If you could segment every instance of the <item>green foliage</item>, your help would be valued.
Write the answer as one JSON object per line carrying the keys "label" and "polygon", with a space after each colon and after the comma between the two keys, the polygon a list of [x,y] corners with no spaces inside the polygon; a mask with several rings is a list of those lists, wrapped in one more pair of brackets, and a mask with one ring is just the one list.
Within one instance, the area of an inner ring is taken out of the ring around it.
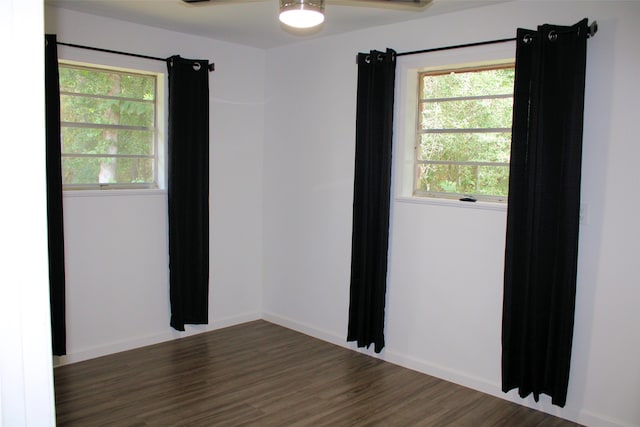
{"label": "green foliage", "polygon": [[448,98],[475,96],[509,94],[513,92],[514,68],[500,68],[474,71],[450,72],[445,74],[421,74],[421,99]]}
{"label": "green foliage", "polygon": [[421,74],[420,79],[420,97],[418,130],[420,134],[416,150],[418,165],[416,187],[417,191],[496,196],[506,196],[508,192],[508,166],[510,150],[514,69],[510,68],[439,74]]}
{"label": "green foliage", "polygon": [[[154,176],[155,93],[155,76],[128,74],[115,71],[84,68],[60,64],[60,77],[63,167],[63,184],[92,185],[110,183],[152,183]],[[139,156],[151,156],[151,158],[125,157],[130,155]],[[118,126],[134,127],[123,129]]]}
{"label": "green foliage", "polygon": [[500,98],[496,99],[489,99],[433,102],[422,102],[420,105],[420,124],[422,130],[433,129],[489,128],[498,128],[509,127],[511,124],[511,118],[512,98]]}
{"label": "green foliage", "polygon": [[[60,88],[61,92],[67,92],[80,93],[90,95],[99,95],[110,94],[111,96],[122,97],[145,100],[155,100],[155,77],[141,74],[129,74],[116,71],[70,66],[61,64],[59,68],[60,78]],[[114,92],[114,82],[116,79],[119,83],[119,89]]]}

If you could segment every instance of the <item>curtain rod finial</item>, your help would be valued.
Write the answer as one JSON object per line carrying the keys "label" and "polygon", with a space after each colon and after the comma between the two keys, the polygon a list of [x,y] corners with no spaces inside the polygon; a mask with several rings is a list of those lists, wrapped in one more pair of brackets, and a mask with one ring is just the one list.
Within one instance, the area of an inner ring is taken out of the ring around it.
{"label": "curtain rod finial", "polygon": [[592,37],[597,33],[598,29],[598,25],[597,21],[593,21],[589,27],[588,38]]}

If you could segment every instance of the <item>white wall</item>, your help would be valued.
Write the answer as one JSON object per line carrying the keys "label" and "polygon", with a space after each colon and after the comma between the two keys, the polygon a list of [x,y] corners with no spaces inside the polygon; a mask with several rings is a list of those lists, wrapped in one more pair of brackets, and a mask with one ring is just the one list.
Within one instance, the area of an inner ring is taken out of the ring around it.
{"label": "white wall", "polygon": [[390,47],[400,52],[469,42],[514,37],[517,26],[533,28],[545,22],[569,25],[587,17],[600,23],[599,33],[588,44],[582,202],[586,209],[581,231],[574,347],[567,405],[562,409],[552,406],[546,397],[539,403],[500,392],[500,344],[505,211],[409,202],[398,198],[393,202],[386,320],[387,346],[381,358],[592,426],[640,425],[640,310],[640,290],[635,267],[640,249],[640,228],[635,220],[640,203],[635,195],[635,164],[640,156],[637,134],[639,87],[635,82],[640,72],[640,32],[636,23],[640,16],[640,3],[633,1],[550,2],[516,1],[268,50],[264,163],[264,273],[263,308],[264,318],[345,346],[349,291],[356,82],[355,53]]}
{"label": "white wall", "polygon": [[44,45],[41,31],[43,24],[43,8],[41,0],[10,0],[0,2],[0,42],[6,61],[0,72],[0,88],[4,101],[0,106],[3,154],[0,158],[0,186],[2,197],[0,216],[0,334],[2,341],[0,355],[0,426],[55,426],[48,287],[48,276],[46,214],[44,108],[33,108],[44,105]]}
{"label": "white wall", "polygon": [[[264,103],[264,81],[265,51],[55,8],[46,8],[46,32],[58,34],[58,41],[162,57],[178,54],[187,58],[208,59],[216,64],[216,71],[210,74],[210,291],[209,326],[187,326],[187,333],[179,333],[169,328],[169,312],[166,193],[162,191],[141,192],[67,192],[64,197],[67,297],[68,354],[60,362],[74,361],[259,318],[261,309],[262,200],[258,196],[261,192]],[[166,73],[166,63],[59,46],[59,58],[64,59]]]}

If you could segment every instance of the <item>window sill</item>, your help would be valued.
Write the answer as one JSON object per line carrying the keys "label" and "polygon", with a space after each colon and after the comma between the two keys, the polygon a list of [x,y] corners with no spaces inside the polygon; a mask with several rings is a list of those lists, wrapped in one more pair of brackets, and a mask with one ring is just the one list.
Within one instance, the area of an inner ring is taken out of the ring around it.
{"label": "window sill", "polygon": [[113,189],[109,190],[63,190],[63,198],[71,197],[69,198],[84,197],[108,197],[115,196],[119,197],[128,196],[159,196],[166,195],[167,191],[164,189]]}
{"label": "window sill", "polygon": [[395,197],[394,201],[400,203],[419,204],[441,206],[460,208],[486,210],[503,212],[507,212],[507,204],[503,203],[481,202],[482,201],[472,202],[466,202],[450,199],[444,199],[429,197],[413,197],[402,196],[398,197]]}

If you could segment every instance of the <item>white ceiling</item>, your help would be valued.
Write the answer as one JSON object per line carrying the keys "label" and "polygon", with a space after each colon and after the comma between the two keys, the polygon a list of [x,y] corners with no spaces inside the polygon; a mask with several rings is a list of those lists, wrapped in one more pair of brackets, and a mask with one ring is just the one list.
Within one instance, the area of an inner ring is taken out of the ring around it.
{"label": "white ceiling", "polygon": [[372,7],[372,3],[344,0],[327,0],[325,8],[326,22],[318,29],[295,33],[281,25],[278,20],[278,0],[231,0],[227,2],[215,3],[186,4],[180,0],[44,0],[47,5],[93,14],[205,37],[265,49],[303,41],[311,38],[322,37],[377,26],[411,20],[511,0],[434,0],[424,8],[406,7],[398,9],[378,6]]}

